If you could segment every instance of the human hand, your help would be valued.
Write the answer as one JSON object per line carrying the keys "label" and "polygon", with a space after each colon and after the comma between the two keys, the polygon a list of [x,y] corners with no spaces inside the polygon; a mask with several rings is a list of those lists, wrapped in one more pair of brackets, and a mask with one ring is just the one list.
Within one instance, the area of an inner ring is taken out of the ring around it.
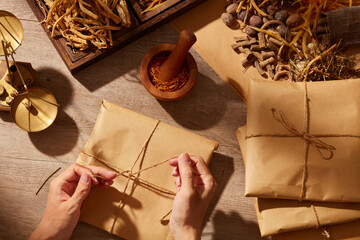
{"label": "human hand", "polygon": [[[113,172],[100,167],[92,166],[82,166],[74,163],[57,177],[51,181],[45,213],[39,225],[28,240],[49,239],[55,240],[60,239],[69,239],[79,219],[81,206],[90,191],[92,184],[104,188],[108,188],[113,182],[113,180],[117,175]],[[91,177],[93,175],[99,175],[105,178],[98,180],[97,178]]]}
{"label": "human hand", "polygon": [[174,167],[175,167],[172,174],[175,178],[175,183],[178,189],[178,192],[174,200],[171,218],[170,219],[170,228],[175,240],[185,239],[187,240],[200,239],[202,222],[209,204],[214,194],[217,185],[215,180],[211,174],[204,161],[200,156],[190,156],[186,153],[185,153],[176,158],[169,160],[169,164]]}

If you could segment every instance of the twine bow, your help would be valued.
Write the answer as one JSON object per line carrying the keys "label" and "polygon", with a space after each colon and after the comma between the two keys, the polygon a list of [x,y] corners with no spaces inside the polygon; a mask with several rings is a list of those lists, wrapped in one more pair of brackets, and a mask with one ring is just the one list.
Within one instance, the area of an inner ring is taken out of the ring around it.
{"label": "twine bow", "polygon": [[[335,147],[319,139],[320,138],[331,138],[335,137],[337,138],[341,137],[352,138],[360,138],[360,135],[346,134],[309,134],[310,124],[309,101],[307,87],[307,82],[304,82],[304,130],[303,132],[294,127],[286,118],[284,113],[275,109],[276,108],[271,108],[272,114],[275,120],[292,134],[253,134],[249,135],[244,139],[263,137],[301,137],[304,141],[304,164],[302,182],[302,184],[299,201],[303,200],[305,195],[307,174],[307,166],[309,151],[309,146],[312,145],[318,151],[322,158],[326,160],[330,160],[334,155]],[[330,233],[327,228],[322,227],[316,210],[314,206],[315,205],[311,205],[315,216],[318,230],[319,228],[324,239],[331,239]]]}
{"label": "twine bow", "polygon": [[360,138],[360,135],[344,134],[309,134],[310,124],[310,114],[309,110],[310,106],[309,102],[307,86],[307,82],[304,82],[304,132],[300,131],[291,124],[289,122],[286,118],[284,113],[275,109],[276,108],[271,108],[272,114],[275,120],[281,124],[284,128],[288,130],[291,134],[253,134],[249,135],[244,139],[263,137],[301,137],[304,141],[304,164],[302,180],[302,185],[299,200],[303,200],[306,191],[307,169],[307,165],[309,153],[309,145],[313,146],[318,151],[322,158],[326,160],[330,160],[334,155],[335,147],[319,139],[320,138],[337,138],[341,137],[352,138]]}
{"label": "twine bow", "polygon": [[[284,126],[288,131],[301,138],[302,138],[310,144],[315,147],[323,159],[328,160],[332,158],[333,156],[333,151],[337,149],[333,146],[322,141],[314,135],[305,132],[301,132],[290,124],[287,120],[283,112],[282,111],[278,111],[274,108],[271,109],[274,119]],[[327,155],[323,155],[325,154],[321,151],[324,150],[329,154]]]}

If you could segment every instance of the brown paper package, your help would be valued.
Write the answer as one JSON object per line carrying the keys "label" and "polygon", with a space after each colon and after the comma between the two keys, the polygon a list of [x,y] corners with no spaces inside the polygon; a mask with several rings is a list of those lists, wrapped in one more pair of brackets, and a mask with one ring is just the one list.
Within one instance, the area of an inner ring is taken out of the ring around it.
{"label": "brown paper package", "polygon": [[247,125],[246,178],[245,194],[252,197],[273,198],[333,202],[360,202],[360,196],[360,126],[359,122],[360,116],[360,80],[351,80],[299,83],[250,80],[247,113]]}
{"label": "brown paper package", "polygon": [[[169,125],[108,102],[103,101],[98,117],[91,135],[85,146],[77,159],[77,163],[85,165],[93,165],[105,167],[120,172],[126,170],[130,170],[135,161],[139,158],[138,162],[134,165],[133,172],[146,168],[163,161],[177,156],[184,152],[201,156],[207,164],[211,159],[213,152],[218,146],[217,142]],[[167,221],[159,222],[172,208],[173,197],[148,187],[136,181],[130,181],[124,194],[124,191],[128,178],[119,175],[115,180],[113,185],[107,189],[93,188],[83,206],[82,213],[80,219],[84,222],[126,239],[172,239]],[[142,172],[137,176],[141,179],[164,189],[176,192],[173,178],[171,174],[172,168],[167,162]]]}
{"label": "brown paper package", "polygon": [[324,234],[323,229],[317,229],[297,231],[286,233],[276,235],[272,236],[272,240],[325,240],[329,239],[334,240],[360,240],[360,220],[353,222],[328,226],[326,229],[328,231],[330,238],[326,238]]}
{"label": "brown paper package", "polygon": [[[349,222],[360,219],[360,204],[354,203],[326,203],[305,201],[287,200],[271,199],[255,198],[255,207],[260,231],[262,236],[267,236],[280,233],[303,229],[313,229],[324,226]],[[246,146],[246,141],[245,139],[247,132],[246,126],[241,126],[236,133],[245,164]],[[309,238],[301,238],[305,240]]]}

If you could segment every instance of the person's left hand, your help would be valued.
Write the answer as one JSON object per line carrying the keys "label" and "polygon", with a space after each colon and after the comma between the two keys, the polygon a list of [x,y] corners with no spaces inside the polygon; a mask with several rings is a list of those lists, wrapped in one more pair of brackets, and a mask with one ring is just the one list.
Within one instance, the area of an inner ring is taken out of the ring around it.
{"label": "person's left hand", "polygon": [[[82,166],[77,164],[73,164],[52,181],[51,181],[45,213],[39,225],[29,238],[29,240],[38,239],[69,239],[79,219],[81,206],[90,191],[92,185],[96,185],[102,188],[106,188],[113,183],[113,179],[117,176],[115,172],[110,171],[100,167],[92,166]],[[103,176],[105,180],[99,180],[96,178],[90,176],[97,175]]]}

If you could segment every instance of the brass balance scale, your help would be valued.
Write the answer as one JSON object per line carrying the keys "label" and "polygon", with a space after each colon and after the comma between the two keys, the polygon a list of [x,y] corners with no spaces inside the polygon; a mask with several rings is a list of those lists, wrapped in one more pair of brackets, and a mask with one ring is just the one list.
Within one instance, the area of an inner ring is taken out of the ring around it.
{"label": "brass balance scale", "polygon": [[14,58],[15,50],[21,45],[23,38],[23,28],[19,19],[9,12],[4,11],[0,11],[0,55],[5,56],[5,60],[0,60],[0,111],[10,111],[13,120],[17,126],[26,131],[31,132],[36,132],[41,131],[49,127],[54,121],[57,115],[59,106],[54,96],[46,89],[40,87],[31,64],[22,62],[16,62]]}

